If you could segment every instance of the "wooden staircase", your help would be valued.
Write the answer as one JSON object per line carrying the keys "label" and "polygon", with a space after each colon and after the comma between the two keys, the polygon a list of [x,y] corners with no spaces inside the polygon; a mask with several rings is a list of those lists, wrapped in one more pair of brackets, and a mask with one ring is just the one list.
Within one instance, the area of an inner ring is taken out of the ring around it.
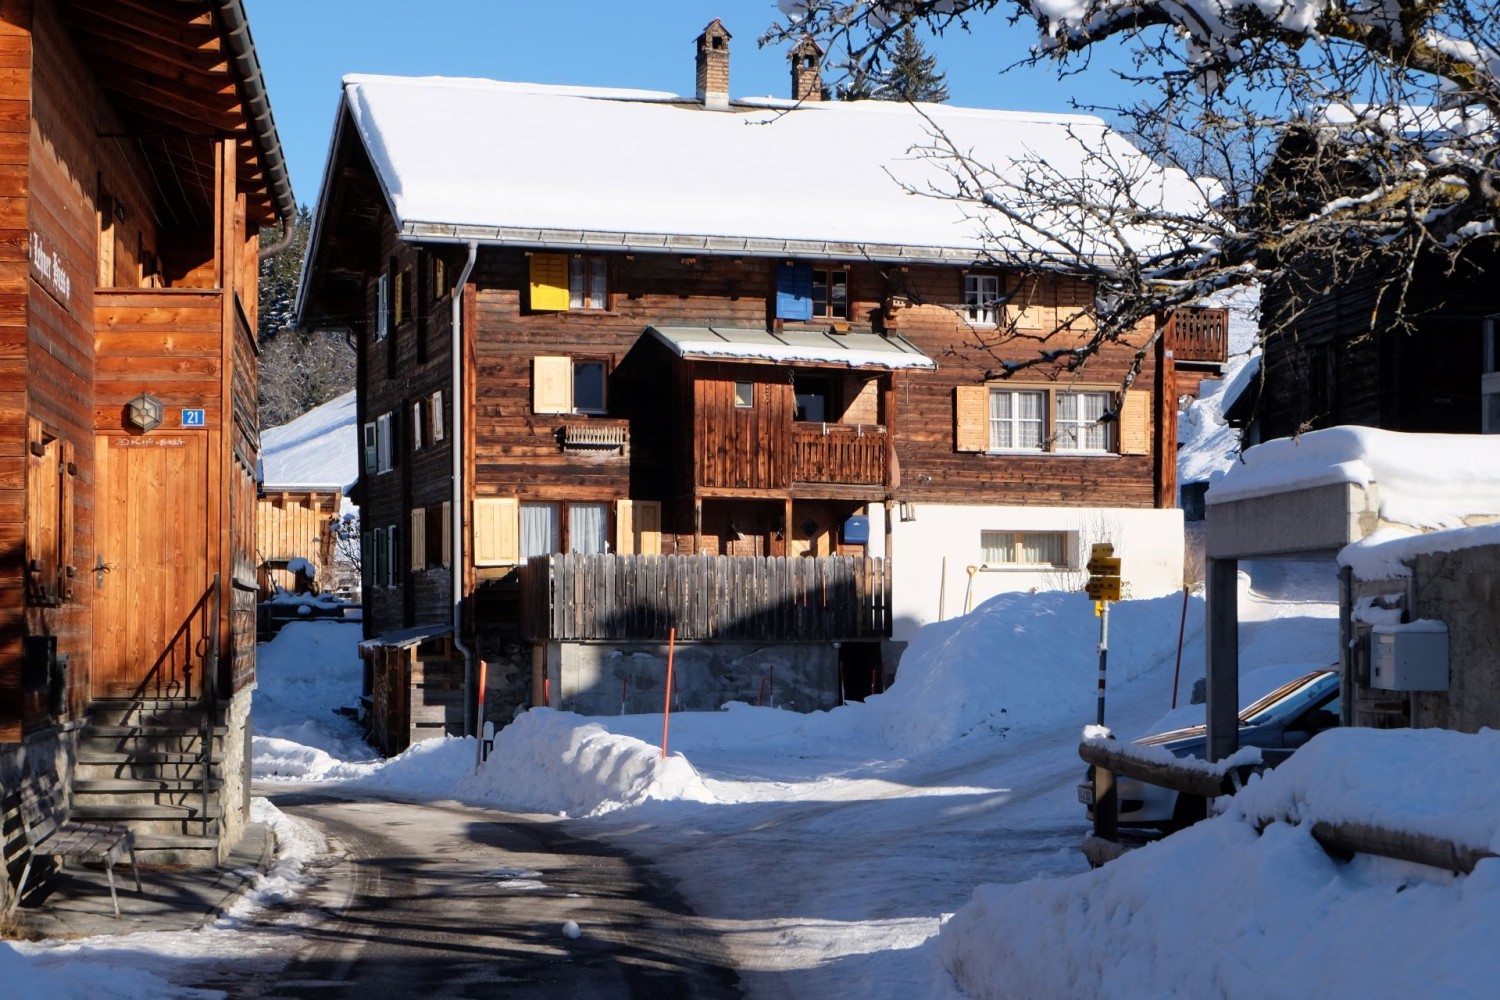
{"label": "wooden staircase", "polygon": [[137,698],[97,700],[90,705],[87,722],[80,736],[73,788],[71,815],[75,820],[120,823],[135,831],[137,856],[142,864],[211,867],[218,863],[222,808],[220,800],[225,729],[222,718],[215,717],[209,730],[210,754],[204,757],[205,707],[197,699]]}

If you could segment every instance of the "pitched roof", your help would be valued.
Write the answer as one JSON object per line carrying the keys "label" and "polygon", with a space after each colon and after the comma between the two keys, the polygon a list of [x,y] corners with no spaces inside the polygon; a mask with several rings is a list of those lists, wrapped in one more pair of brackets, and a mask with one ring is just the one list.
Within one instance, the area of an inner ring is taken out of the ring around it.
{"label": "pitched roof", "polygon": [[[1187,175],[1158,168],[1098,118],[869,101],[796,103],[768,98],[735,101],[727,112],[707,110],[693,100],[662,92],[564,87],[453,78],[411,78],[353,75],[344,79],[344,105],[365,147],[400,231],[406,238],[467,240],[514,245],[852,257],[902,261],[974,259],[987,251],[1027,254],[1038,236],[931,192],[954,189],[944,159],[929,152],[938,132],[1004,179],[1019,180],[1041,160],[1067,177],[1085,178],[1100,151],[1136,178],[1137,197],[1197,215],[1204,201]],[[1037,224],[1098,256],[1114,250],[1071,223],[1041,219]],[[1132,238],[1150,243],[1153,233],[1139,229]]]}

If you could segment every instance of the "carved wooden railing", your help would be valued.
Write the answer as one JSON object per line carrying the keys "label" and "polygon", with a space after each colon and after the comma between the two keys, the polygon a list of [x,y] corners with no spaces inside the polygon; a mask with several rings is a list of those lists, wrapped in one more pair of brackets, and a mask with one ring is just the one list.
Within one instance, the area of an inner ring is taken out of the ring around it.
{"label": "carved wooden railing", "polygon": [[1169,319],[1165,333],[1166,345],[1177,361],[1225,363],[1228,356],[1228,310],[1221,308],[1182,307],[1176,310]]}

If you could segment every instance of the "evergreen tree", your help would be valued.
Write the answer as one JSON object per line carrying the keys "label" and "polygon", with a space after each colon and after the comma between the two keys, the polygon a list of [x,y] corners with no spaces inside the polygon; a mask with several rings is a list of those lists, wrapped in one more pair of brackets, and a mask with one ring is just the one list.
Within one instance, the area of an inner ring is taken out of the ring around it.
{"label": "evergreen tree", "polygon": [[[356,373],[356,357],[340,331],[299,331],[291,328],[296,293],[311,224],[310,212],[304,205],[296,217],[292,244],[280,254],[260,263],[258,332],[261,348],[259,391],[260,422],[263,428],[277,426],[354,388]],[[266,228],[259,234],[262,247],[280,238],[280,229]]]}
{"label": "evergreen tree", "polygon": [[944,73],[937,70],[935,57],[927,54],[912,25],[908,23],[903,29],[892,58],[891,68],[881,75],[881,81],[871,96],[876,100],[942,103],[949,99]]}

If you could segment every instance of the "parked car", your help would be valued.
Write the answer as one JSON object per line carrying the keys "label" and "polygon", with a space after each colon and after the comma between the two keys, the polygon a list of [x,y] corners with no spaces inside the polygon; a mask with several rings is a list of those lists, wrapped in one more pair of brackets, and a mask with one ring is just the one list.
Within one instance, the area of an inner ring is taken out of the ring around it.
{"label": "parked car", "polygon": [[[1239,715],[1239,745],[1293,751],[1321,731],[1340,725],[1340,690],[1338,671],[1324,668],[1292,680],[1244,708]],[[1206,815],[1206,799],[1127,777],[1116,777],[1120,825],[1154,827],[1167,831],[1191,824]],[[1207,727],[1201,725],[1159,733],[1136,740],[1137,744],[1162,747],[1179,757],[1206,757]],[[1078,790],[1078,798],[1087,808],[1088,818],[1093,821],[1093,769],[1090,765]]]}

